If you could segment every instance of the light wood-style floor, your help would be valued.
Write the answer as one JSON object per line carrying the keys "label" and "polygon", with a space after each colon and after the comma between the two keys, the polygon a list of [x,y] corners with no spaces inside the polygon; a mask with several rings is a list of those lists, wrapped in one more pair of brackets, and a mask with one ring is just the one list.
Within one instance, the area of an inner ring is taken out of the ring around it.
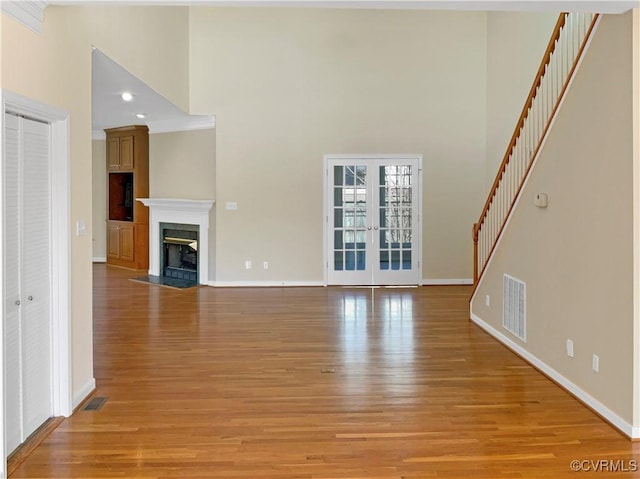
{"label": "light wood-style floor", "polygon": [[94,351],[98,395],[109,399],[99,412],[80,411],[64,422],[11,476],[17,478],[105,478],[346,479],[635,477],[631,472],[571,472],[570,461],[610,461],[629,470],[640,457],[640,443],[632,443],[563,390],[468,321],[469,286],[396,289],[291,288],[229,289],[206,287],[176,290],[129,281],[130,272],[97,264],[94,279]]}

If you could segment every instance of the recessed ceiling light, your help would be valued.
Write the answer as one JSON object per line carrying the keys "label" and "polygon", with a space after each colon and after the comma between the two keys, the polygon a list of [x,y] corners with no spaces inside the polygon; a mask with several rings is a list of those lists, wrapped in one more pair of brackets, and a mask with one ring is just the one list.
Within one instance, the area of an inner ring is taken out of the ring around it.
{"label": "recessed ceiling light", "polygon": [[121,96],[122,100],[128,102],[132,101],[133,99],[133,95],[129,92],[123,92]]}
{"label": "recessed ceiling light", "polygon": [[137,113],[135,116],[140,119],[142,119],[146,117],[146,115],[142,113]]}

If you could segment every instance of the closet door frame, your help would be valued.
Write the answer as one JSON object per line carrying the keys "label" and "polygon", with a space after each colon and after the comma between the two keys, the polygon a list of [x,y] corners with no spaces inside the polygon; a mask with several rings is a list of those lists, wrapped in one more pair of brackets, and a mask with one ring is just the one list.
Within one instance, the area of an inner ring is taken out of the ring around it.
{"label": "closet door frame", "polygon": [[[52,399],[54,416],[70,416],[73,410],[72,403],[70,295],[70,200],[69,175],[70,169],[69,146],[69,113],[4,89],[0,89],[0,101],[2,108],[0,119],[0,143],[4,151],[4,117],[6,112],[16,113],[49,123],[51,128],[51,163],[50,167],[51,197],[51,279],[52,357]],[[5,367],[4,362],[4,332],[0,341],[0,477],[6,477],[6,452],[4,413],[5,409],[4,398]],[[0,184],[0,251],[4,251],[4,216],[2,204],[4,193],[2,182]],[[0,272],[3,271],[3,255],[0,253]],[[0,273],[0,292],[5,279]]]}

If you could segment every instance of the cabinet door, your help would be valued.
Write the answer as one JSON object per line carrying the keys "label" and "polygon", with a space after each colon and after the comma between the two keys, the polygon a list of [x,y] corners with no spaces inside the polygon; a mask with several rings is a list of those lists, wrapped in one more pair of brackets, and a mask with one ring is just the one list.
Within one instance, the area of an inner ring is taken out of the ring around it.
{"label": "cabinet door", "polygon": [[132,170],[134,167],[134,136],[128,136],[126,137],[120,137],[120,170]]}
{"label": "cabinet door", "polygon": [[107,168],[110,172],[114,170],[116,171],[120,169],[121,160],[120,159],[120,142],[119,138],[112,138],[107,141]]}
{"label": "cabinet door", "polygon": [[133,224],[121,224],[120,229],[120,259],[125,261],[129,261],[133,262],[135,258],[135,229]]}
{"label": "cabinet door", "polygon": [[108,258],[116,259],[120,259],[120,234],[119,225],[116,223],[108,222],[107,229],[107,254]]}

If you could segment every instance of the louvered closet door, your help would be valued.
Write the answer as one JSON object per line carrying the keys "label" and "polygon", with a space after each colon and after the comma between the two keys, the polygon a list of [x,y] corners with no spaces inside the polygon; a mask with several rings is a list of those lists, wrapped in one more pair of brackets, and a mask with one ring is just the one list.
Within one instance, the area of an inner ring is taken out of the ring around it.
{"label": "louvered closet door", "polygon": [[6,429],[7,451],[12,452],[22,441],[22,382],[20,296],[20,262],[21,250],[19,214],[20,210],[21,183],[19,166],[21,154],[19,124],[18,118],[12,115],[5,115],[4,188],[4,233],[4,245],[5,249],[4,262],[4,330],[5,352],[5,402],[6,412],[5,423]]}
{"label": "louvered closet door", "polygon": [[49,129],[50,125],[23,119],[23,152],[22,162],[23,194],[21,218],[23,238],[21,301],[22,306],[23,386],[23,425],[25,438],[33,432],[52,415],[51,386],[51,331],[50,308],[50,240]]}
{"label": "louvered closet door", "polygon": [[5,229],[4,273],[5,277],[5,304],[6,398],[7,449],[10,453],[51,416],[52,412],[51,376],[50,257],[50,154],[49,125],[9,115],[5,115]]}

